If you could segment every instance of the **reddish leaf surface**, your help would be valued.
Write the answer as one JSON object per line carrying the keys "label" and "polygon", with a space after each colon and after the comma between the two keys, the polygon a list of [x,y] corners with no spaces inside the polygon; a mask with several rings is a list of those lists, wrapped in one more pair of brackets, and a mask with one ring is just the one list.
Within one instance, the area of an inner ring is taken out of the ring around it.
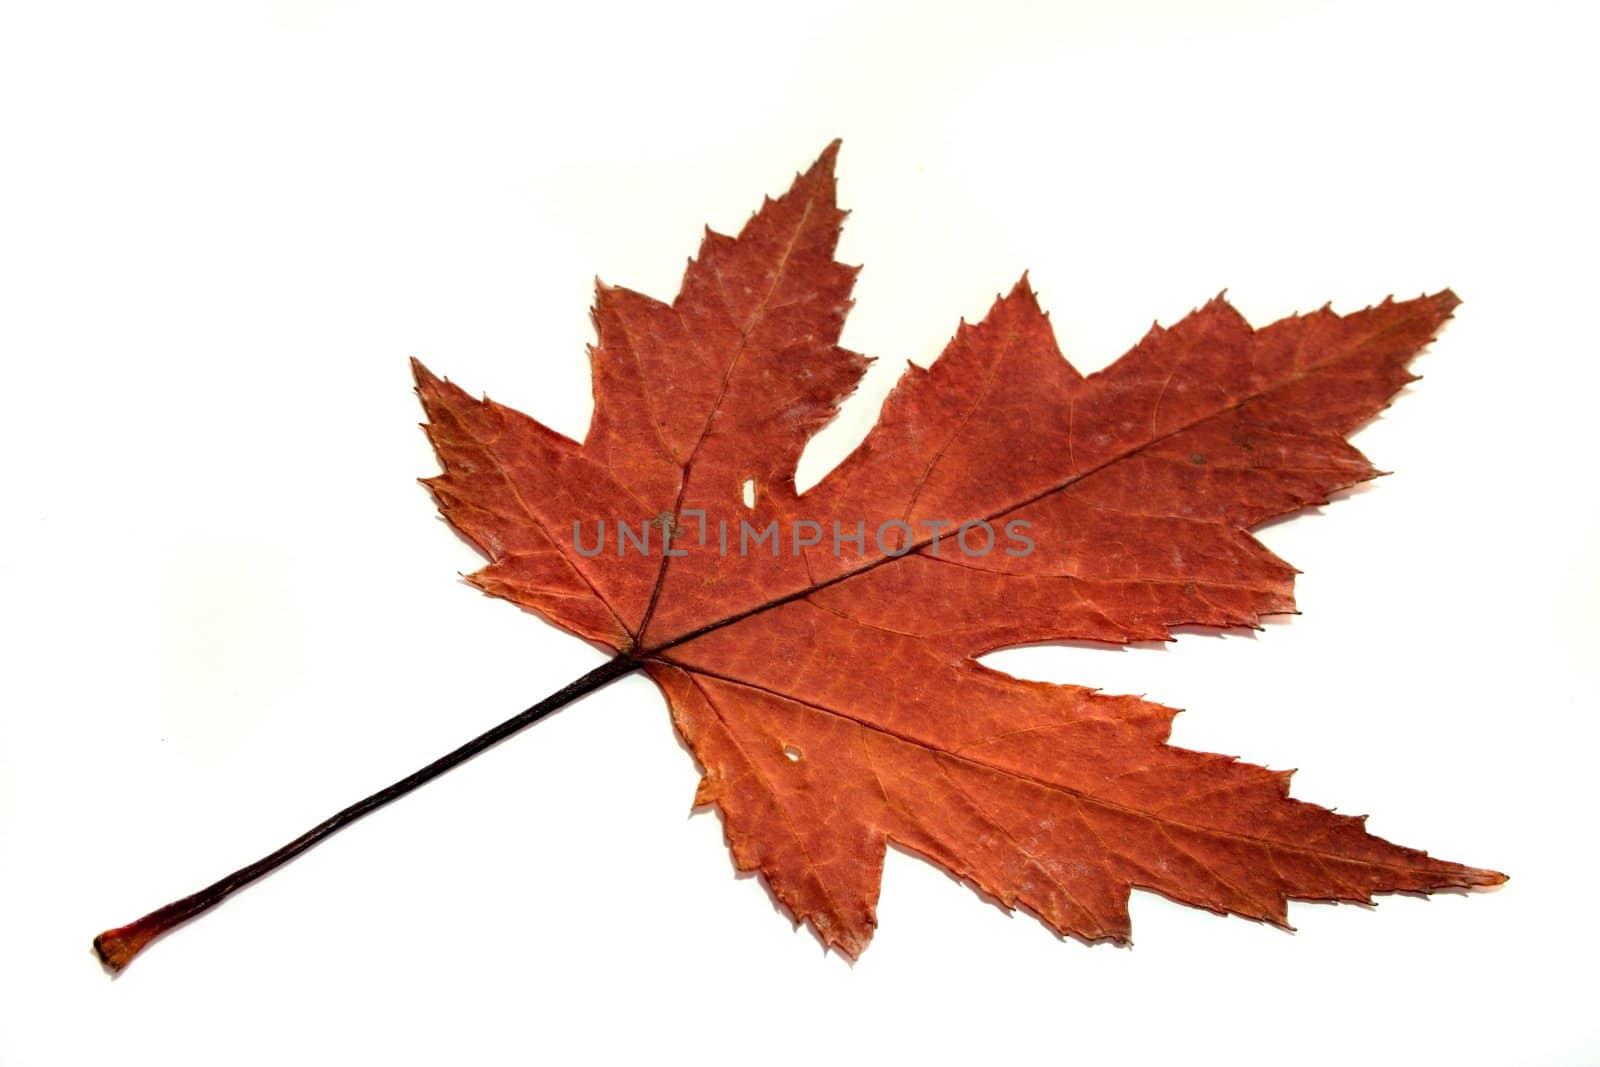
{"label": "reddish leaf surface", "polygon": [[[1449,291],[1340,316],[1327,309],[1255,329],[1219,297],[1169,329],[1155,328],[1111,368],[1085,378],[1064,359],[1025,278],[975,326],[963,325],[931,368],[908,367],[863,444],[813,490],[797,494],[793,474],[803,446],[854,389],[868,361],[838,345],[856,270],[833,260],[840,227],[831,148],[780,199],[767,201],[735,239],[708,232],[672,304],[602,284],[595,304],[594,419],[583,444],[415,367],[443,475],[427,480],[446,518],[491,560],[471,581],[641,665],[667,695],[675,724],[704,771],[696,802],[720,808],[737,866],[760,872],[780,901],[828,944],[854,957],[872,937],[884,850],[891,839],[1060,932],[1088,939],[1127,940],[1129,889],[1140,886],[1197,906],[1284,925],[1288,898],[1367,901],[1377,892],[1498,884],[1503,875],[1432,858],[1366,834],[1361,820],[1288,798],[1289,774],[1167,745],[1173,710],[1141,699],[1019,680],[977,664],[977,654],[1017,643],[1067,639],[1119,642],[1169,638],[1174,625],[1257,626],[1260,616],[1293,610],[1293,571],[1246,532],[1377,473],[1344,438],[1412,379],[1406,368],[1458,303]],[[740,522],[759,532],[776,522],[779,543],[738,552]],[[615,538],[619,521],[637,533],[653,520],[648,554]],[[981,554],[982,526],[955,541],[959,524],[986,521],[998,541]]]}

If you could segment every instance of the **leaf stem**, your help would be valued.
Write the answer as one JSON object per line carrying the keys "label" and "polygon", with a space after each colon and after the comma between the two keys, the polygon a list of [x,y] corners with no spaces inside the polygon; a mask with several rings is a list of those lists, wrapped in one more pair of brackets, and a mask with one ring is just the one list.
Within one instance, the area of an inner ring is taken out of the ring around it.
{"label": "leaf stem", "polygon": [[282,847],[193,894],[163,906],[128,925],[104,931],[94,939],[93,945],[104,965],[114,973],[119,972],[155,938],[205,912],[232,895],[357,820],[399,798],[575,700],[640,667],[641,659],[621,654],[581,676],[544,699],[398,781],[341,810]]}

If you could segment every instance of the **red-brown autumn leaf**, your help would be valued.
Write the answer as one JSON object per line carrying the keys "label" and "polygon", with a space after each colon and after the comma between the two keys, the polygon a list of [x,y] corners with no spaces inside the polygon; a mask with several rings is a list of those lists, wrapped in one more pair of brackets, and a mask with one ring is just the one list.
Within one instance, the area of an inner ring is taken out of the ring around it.
{"label": "red-brown autumn leaf", "polygon": [[708,232],[672,304],[601,284],[594,309],[594,419],[582,444],[415,367],[443,475],[427,480],[446,518],[492,561],[469,580],[639,664],[666,694],[676,726],[704,771],[695,802],[720,808],[737,866],[761,872],[779,901],[830,945],[854,957],[872,937],[885,846],[892,840],[1065,935],[1126,941],[1130,889],[1142,887],[1199,907],[1285,924],[1287,899],[1367,901],[1377,892],[1498,884],[1503,875],[1432,858],[1367,834],[1361,820],[1288,798],[1289,774],[1167,745],[1172,709],[1132,697],[1019,680],[980,665],[973,657],[1007,645],[1064,639],[1118,642],[1169,638],[1175,625],[1257,626],[1261,616],[1293,610],[1293,571],[1246,532],[1377,473],[1345,439],[1414,377],[1405,369],[1458,303],[1450,291],[1341,316],[1326,309],[1254,329],[1221,298],[1143,340],[1110,368],[1085,378],[1064,359],[1025,278],[975,326],[963,325],[931,368],[908,367],[865,441],[814,489],[797,494],[793,474],[803,447],[857,385],[868,360],[837,345],[856,271],[833,260],[843,214],[835,204],[834,146],[732,238]]}

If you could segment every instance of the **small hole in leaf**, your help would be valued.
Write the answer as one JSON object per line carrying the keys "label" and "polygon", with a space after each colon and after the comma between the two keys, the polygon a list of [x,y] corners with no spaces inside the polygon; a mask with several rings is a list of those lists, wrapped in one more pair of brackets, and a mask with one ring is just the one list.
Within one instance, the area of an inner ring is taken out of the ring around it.
{"label": "small hole in leaf", "polygon": [[797,762],[801,759],[802,755],[801,751],[796,747],[792,745],[786,745],[783,750],[785,757],[792,762]]}
{"label": "small hole in leaf", "polygon": [[741,486],[741,494],[744,505],[748,508],[753,508],[755,503],[755,483],[753,479],[746,479]]}

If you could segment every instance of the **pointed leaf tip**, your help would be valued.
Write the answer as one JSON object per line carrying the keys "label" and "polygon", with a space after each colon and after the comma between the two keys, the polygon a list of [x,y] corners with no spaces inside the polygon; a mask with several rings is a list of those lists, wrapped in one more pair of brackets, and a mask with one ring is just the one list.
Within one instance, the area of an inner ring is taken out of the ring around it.
{"label": "pointed leaf tip", "polygon": [[831,177],[834,172],[838,154],[842,143],[841,139],[836,138],[827,144],[809,169],[810,172],[816,172]]}

